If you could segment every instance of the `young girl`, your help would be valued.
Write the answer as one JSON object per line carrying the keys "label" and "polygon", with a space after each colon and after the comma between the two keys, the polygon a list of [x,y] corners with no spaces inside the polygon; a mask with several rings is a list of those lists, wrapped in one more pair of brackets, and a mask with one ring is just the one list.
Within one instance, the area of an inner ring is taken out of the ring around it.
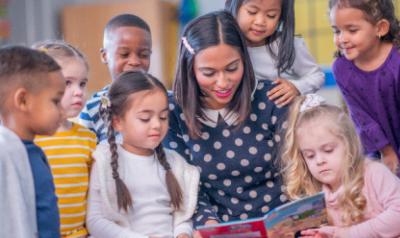
{"label": "young girl", "polygon": [[85,227],[86,205],[89,177],[89,169],[92,161],[91,154],[95,148],[96,144],[96,135],[88,129],[69,120],[78,116],[85,103],[86,87],[88,79],[88,65],[84,56],[74,47],[62,41],[46,41],[34,45],[35,48],[46,53],[55,59],[60,66],[66,83],[65,93],[61,101],[64,117],[56,133],[52,136],[36,136],[35,143],[42,148],[46,155],[53,174],[60,215],[61,233],[62,237],[86,237],[88,233]]}
{"label": "young girl", "polygon": [[400,30],[399,23],[395,16],[394,6],[391,0],[370,1],[366,0],[331,0],[329,4],[330,12],[330,19],[334,33],[334,40],[340,54],[333,65],[333,71],[338,85],[345,99],[365,150],[368,153],[380,152],[382,160],[393,172],[397,171],[400,155],[400,105],[399,94],[400,82],[399,78],[400,66],[400,55],[399,51],[400,41]]}
{"label": "young girl", "polygon": [[311,93],[317,91],[323,84],[325,79],[323,73],[307,49],[303,39],[294,37],[294,0],[226,0],[225,7],[236,19],[242,32],[246,39],[250,56],[254,69],[257,80],[272,80],[275,86],[268,92],[269,99],[274,101],[279,106],[283,106],[289,103],[299,94]]}
{"label": "young girl", "polygon": [[[90,232],[95,238],[122,237],[140,238],[151,237],[174,237],[182,238],[191,237],[192,229],[190,220],[195,209],[198,189],[199,173],[196,168],[189,165],[177,154],[172,151],[164,150],[160,143],[168,130],[168,113],[167,92],[163,85],[152,76],[144,72],[138,72],[128,71],[119,76],[117,80],[112,83],[107,97],[103,97],[100,110],[101,115],[108,126],[108,145],[99,145],[93,154],[95,161],[91,175],[87,224]],[[114,130],[121,132],[123,139],[123,144],[116,144]]]}
{"label": "young girl", "polygon": [[294,101],[290,112],[281,161],[283,174],[288,196],[292,199],[314,194],[322,189],[325,193],[326,203],[330,222],[329,226],[301,232],[306,237],[313,237],[318,235],[324,237],[400,237],[400,180],[379,162],[368,159],[363,156],[362,148],[351,120],[344,111],[335,106],[322,104],[317,95],[308,95]]}

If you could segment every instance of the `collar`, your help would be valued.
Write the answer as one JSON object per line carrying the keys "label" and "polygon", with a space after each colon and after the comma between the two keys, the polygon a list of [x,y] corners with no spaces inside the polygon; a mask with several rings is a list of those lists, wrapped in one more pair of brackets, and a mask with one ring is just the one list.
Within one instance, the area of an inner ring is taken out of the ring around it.
{"label": "collar", "polygon": [[219,116],[223,119],[225,123],[229,125],[229,126],[236,125],[236,122],[239,117],[239,114],[235,112],[229,110],[225,108],[216,110],[212,109],[202,109],[204,113],[207,118],[206,119],[198,118],[199,121],[208,126],[216,129]]}

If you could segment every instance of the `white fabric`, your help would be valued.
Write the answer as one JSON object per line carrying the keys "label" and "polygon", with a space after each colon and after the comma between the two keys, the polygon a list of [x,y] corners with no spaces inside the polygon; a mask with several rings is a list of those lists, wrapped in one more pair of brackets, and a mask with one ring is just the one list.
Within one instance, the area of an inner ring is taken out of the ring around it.
{"label": "white fabric", "polygon": [[224,108],[222,109],[217,110],[211,109],[202,109],[207,118],[206,120],[199,118],[199,121],[208,126],[214,128],[217,126],[218,118],[219,116],[230,126],[234,125],[237,120],[239,116],[237,113],[227,110],[229,109]]}
{"label": "white fabric", "polygon": [[[312,93],[316,92],[323,84],[325,80],[325,76],[322,70],[308,50],[303,39],[296,36],[294,41],[295,55],[295,59],[290,71],[282,73],[280,77],[288,80],[295,85],[301,94]],[[248,47],[248,50],[254,70],[257,81],[264,80],[268,80],[275,81],[279,75],[276,67],[277,61],[272,56],[266,45],[256,47]],[[277,53],[277,44],[272,43],[272,50]]]}
{"label": "white fabric", "polygon": [[174,212],[170,205],[170,199],[166,188],[165,179],[165,171],[154,156],[146,157],[135,155],[126,151],[122,147],[118,146],[119,160],[119,174],[121,178],[127,186],[131,194],[133,201],[133,208],[127,212],[122,210],[118,212],[115,188],[115,182],[112,176],[112,172],[110,164],[110,153],[107,145],[99,145],[93,155],[95,162],[92,170],[89,194],[87,225],[89,232],[96,238],[108,237],[123,238],[142,238],[150,236],[171,237],[175,237],[182,233],[187,233],[191,235],[192,231],[191,217],[194,212],[197,200],[199,173],[196,168],[187,164],[186,161],[173,151],[165,150],[167,158],[176,177],[183,191],[183,196],[184,204],[181,210]]}
{"label": "white fabric", "polygon": [[0,125],[0,146],[1,150],[0,157],[0,229],[0,237],[27,238],[33,238],[38,236],[37,229],[35,195],[33,177],[26,149],[19,137],[12,131]]}

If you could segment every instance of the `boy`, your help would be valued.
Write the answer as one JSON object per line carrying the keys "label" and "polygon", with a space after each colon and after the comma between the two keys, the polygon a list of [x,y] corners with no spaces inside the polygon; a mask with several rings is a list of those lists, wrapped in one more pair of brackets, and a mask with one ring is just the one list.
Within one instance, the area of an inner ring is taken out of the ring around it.
{"label": "boy", "polygon": [[[112,80],[115,80],[119,74],[126,71],[133,70],[143,70],[147,72],[150,66],[151,46],[151,33],[148,24],[143,20],[135,15],[127,14],[122,14],[111,19],[107,24],[104,31],[103,48],[100,50],[102,62],[107,65]],[[107,94],[110,86],[109,84],[101,90],[93,95],[91,99],[87,102],[85,107],[80,115],[80,123],[95,132],[99,143],[106,141],[107,135],[107,125],[105,125],[99,114],[99,108],[102,96]],[[117,141],[121,141],[121,137],[117,137]]]}
{"label": "boy", "polygon": [[[60,105],[61,99],[64,93],[65,83],[58,64],[52,58],[45,54],[25,47],[17,46],[0,47],[0,114],[3,125],[14,133],[22,140],[27,152],[30,168],[33,180],[35,208],[38,234],[31,234],[27,237],[55,238],[60,237],[59,230],[59,216],[52,175],[45,156],[42,150],[33,143],[34,136],[39,134],[52,135],[56,130],[62,117],[62,111]],[[18,224],[20,220],[16,220],[6,219],[6,224],[1,224],[9,230],[9,227],[15,227],[12,233],[0,237],[16,237],[13,232],[20,228]],[[25,204],[32,202],[28,196]],[[28,216],[29,210],[20,215],[24,215]],[[2,180],[5,175],[2,172]],[[0,214],[4,215],[2,210]]]}

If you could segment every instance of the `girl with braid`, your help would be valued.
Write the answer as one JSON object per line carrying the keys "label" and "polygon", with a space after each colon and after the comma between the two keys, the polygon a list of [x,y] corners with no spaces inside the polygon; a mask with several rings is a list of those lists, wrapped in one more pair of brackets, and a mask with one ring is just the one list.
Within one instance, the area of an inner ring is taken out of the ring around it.
{"label": "girl with braid", "polygon": [[[189,165],[176,153],[170,150],[164,149],[160,143],[166,134],[168,127],[168,107],[167,92],[162,83],[149,74],[142,72],[129,71],[122,73],[119,77],[111,86],[107,97],[101,99],[100,113],[108,128],[108,145],[98,145],[93,155],[95,162],[92,168],[89,195],[87,223],[88,229],[92,236],[98,238],[106,237],[121,238],[191,238],[192,230],[191,217],[194,212],[197,201],[199,174],[197,168]],[[116,144],[114,131],[121,133],[123,140],[122,144]]]}

